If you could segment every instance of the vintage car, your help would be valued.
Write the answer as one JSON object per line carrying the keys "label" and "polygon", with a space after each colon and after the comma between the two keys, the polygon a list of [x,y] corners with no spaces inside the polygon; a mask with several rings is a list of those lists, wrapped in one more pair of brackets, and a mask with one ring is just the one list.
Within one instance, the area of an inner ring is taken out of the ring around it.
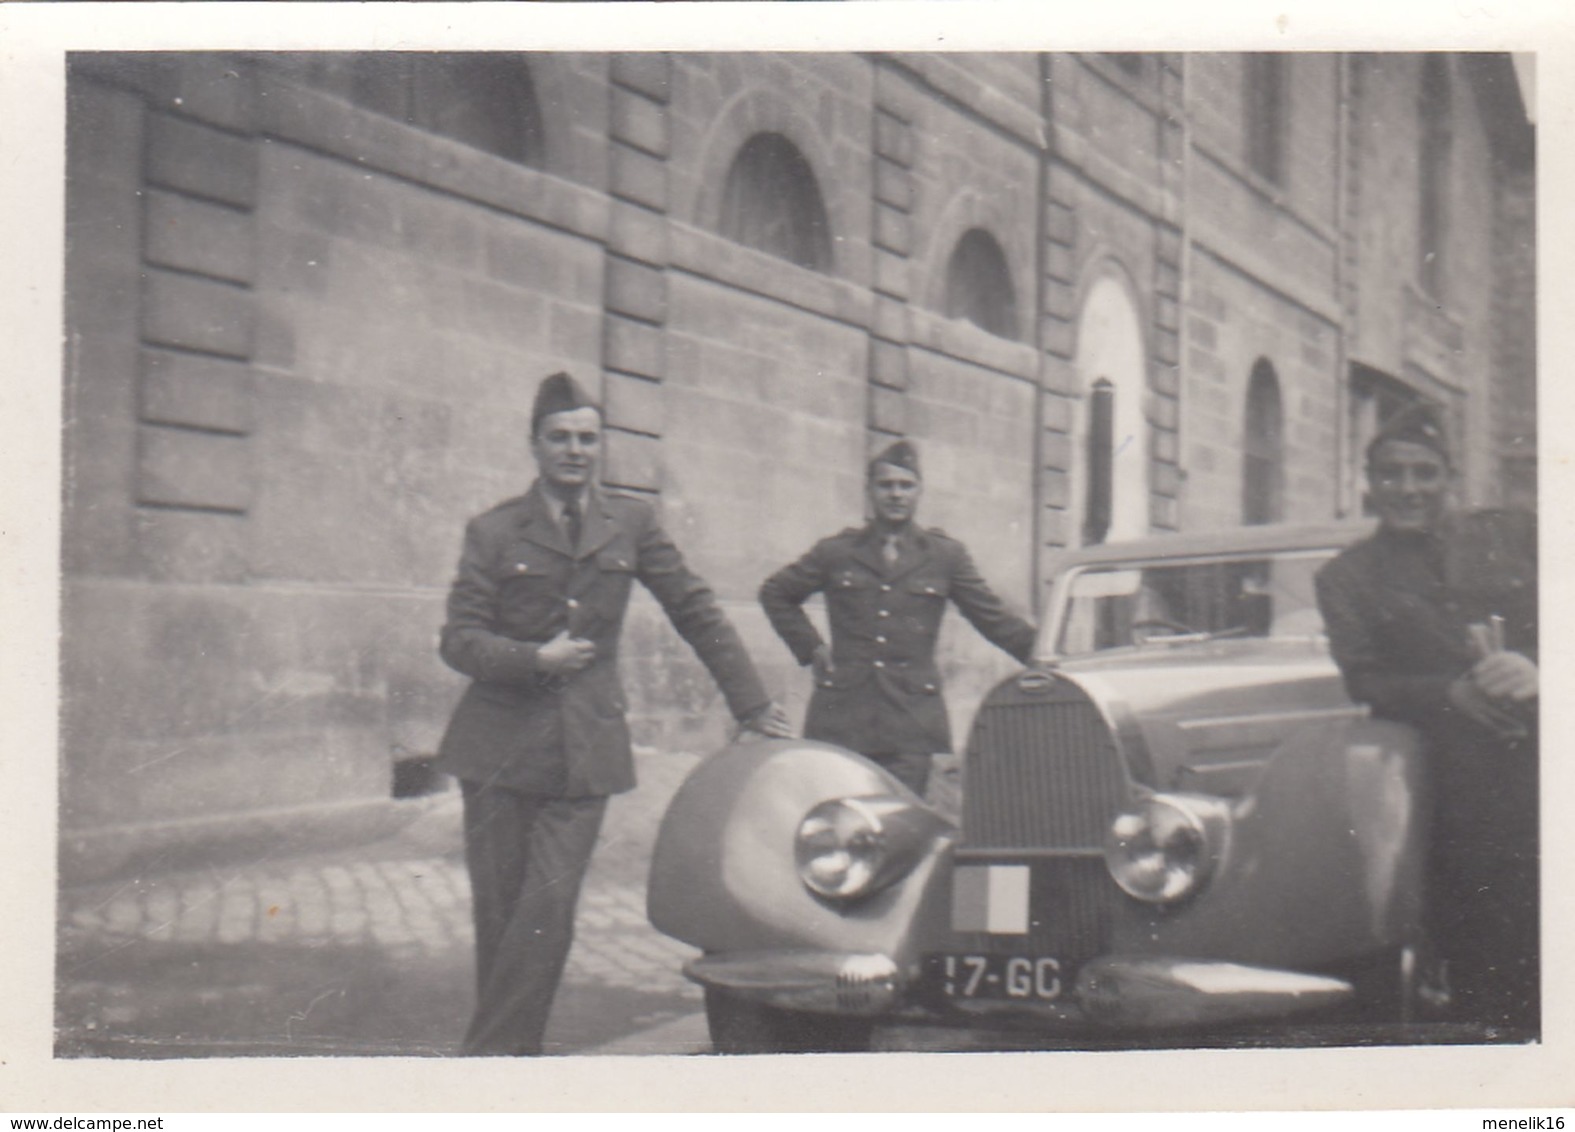
{"label": "vintage car", "polygon": [[1352,524],[1264,527],[1160,537],[1069,552],[1049,592],[1035,662],[994,687],[977,710],[963,760],[960,820],[952,822],[861,756],[817,741],[744,739],[701,762],[674,798],[661,829],[649,879],[649,917],[658,929],[701,950],[685,972],[704,987],[713,1043],[722,1052],[863,1049],[881,1022],[1037,1030],[1100,1049],[1302,1015],[1340,1019],[1359,1008],[1407,1017],[1417,1001],[1421,929],[1418,735],[1351,702],[1328,652],[1312,581],[1319,566],[1370,528]]}

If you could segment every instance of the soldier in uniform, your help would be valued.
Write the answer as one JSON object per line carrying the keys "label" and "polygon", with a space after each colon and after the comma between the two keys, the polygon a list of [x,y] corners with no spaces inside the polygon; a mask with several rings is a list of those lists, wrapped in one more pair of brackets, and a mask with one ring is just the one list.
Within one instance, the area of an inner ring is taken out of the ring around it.
{"label": "soldier in uniform", "polygon": [[[872,758],[922,798],[928,783],[932,754],[950,752],[950,732],[934,653],[939,627],[948,599],[990,641],[1024,663],[1030,658],[1036,635],[1034,626],[1008,610],[978,573],[964,545],[935,528],[921,530],[913,520],[923,490],[918,455],[912,443],[899,440],[874,457],[867,470],[867,492],[874,518],[867,524],[821,540],[803,557],[767,579],[759,596],[768,618],[801,665],[812,665],[815,684],[804,727],[805,737],[838,744]],[[832,640],[828,647],[801,607],[816,592],[824,593]]]}
{"label": "soldier in uniform", "polygon": [[609,797],[635,786],[625,700],[617,670],[618,642],[632,583],[637,579],[649,590],[716,680],[732,713],[747,728],[778,737],[791,734],[782,711],[772,703],[737,635],[704,582],[688,570],[648,502],[600,490],[595,484],[602,431],[601,409],[570,376],[559,373],[542,381],[533,407],[531,447],[540,475],[529,491],[469,521],[439,647],[445,663],[471,679],[441,743],[438,766],[461,779],[467,864],[474,902],[478,1002],[462,1051],[475,1056],[539,1054],[547,1017],[571,944],[575,905]]}
{"label": "soldier in uniform", "polygon": [[1444,430],[1434,410],[1422,404],[1397,415],[1370,444],[1366,457],[1370,499],[1380,519],[1379,530],[1320,569],[1316,586],[1334,658],[1354,699],[1371,705],[1375,715],[1412,724],[1424,735],[1432,792],[1426,895],[1432,943],[1443,960],[1453,1015],[1507,1035],[1532,1036],[1538,1023],[1537,652],[1536,530],[1534,516],[1506,511],[1450,512],[1446,505],[1451,466]]}

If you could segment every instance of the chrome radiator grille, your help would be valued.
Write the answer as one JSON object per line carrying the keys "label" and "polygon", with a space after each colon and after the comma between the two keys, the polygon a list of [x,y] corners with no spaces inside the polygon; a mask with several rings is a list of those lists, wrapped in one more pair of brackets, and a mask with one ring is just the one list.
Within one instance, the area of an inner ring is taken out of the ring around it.
{"label": "chrome radiator grille", "polygon": [[952,945],[967,952],[1055,957],[1072,966],[1108,950],[1111,923],[1121,895],[1109,876],[1100,849],[1115,813],[1128,804],[1131,786],[1121,756],[1101,713],[1078,686],[1044,672],[1032,672],[991,695],[976,717],[964,769],[961,840],[957,852],[957,866],[986,864],[1026,864],[1030,869],[1028,931],[1023,935],[959,931]]}
{"label": "chrome radiator grille", "polygon": [[1096,707],[1074,686],[1059,681],[1037,695],[1014,691],[992,697],[977,715],[965,765],[962,813],[962,843],[967,850],[990,849],[1041,852],[1045,850],[1093,850],[1101,846],[1110,821],[1127,800],[1128,783],[1110,732]]}

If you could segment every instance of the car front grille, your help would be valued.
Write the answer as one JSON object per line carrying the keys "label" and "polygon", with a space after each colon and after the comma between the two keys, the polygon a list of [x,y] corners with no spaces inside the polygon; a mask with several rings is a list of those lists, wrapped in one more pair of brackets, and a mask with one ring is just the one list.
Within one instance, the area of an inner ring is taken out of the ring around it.
{"label": "car front grille", "polygon": [[1023,863],[1031,868],[1028,932],[1024,936],[961,932],[953,945],[977,952],[1053,956],[1074,964],[1106,951],[1114,910],[1121,896],[1105,868],[1101,848],[1112,819],[1130,800],[1131,783],[1104,717],[1079,687],[1046,673],[1031,673],[994,693],[977,715],[964,768],[961,838],[957,853],[958,864]]}
{"label": "car front grille", "polygon": [[1113,738],[1098,710],[1076,686],[1058,680],[1036,696],[1019,691],[993,696],[978,713],[965,764],[962,813],[962,843],[968,850],[989,849],[1038,853],[1048,850],[1092,850],[1100,847],[1111,820],[1128,799],[1129,787]]}

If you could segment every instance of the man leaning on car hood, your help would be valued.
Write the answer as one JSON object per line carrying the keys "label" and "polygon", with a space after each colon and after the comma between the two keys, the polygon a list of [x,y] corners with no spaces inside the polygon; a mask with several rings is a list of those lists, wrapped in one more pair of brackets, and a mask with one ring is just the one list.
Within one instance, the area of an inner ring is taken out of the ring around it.
{"label": "man leaning on car hood", "polygon": [[1400,413],[1379,432],[1366,451],[1369,498],[1381,524],[1375,535],[1349,548],[1320,571],[1316,584],[1332,652],[1353,698],[1371,705],[1376,715],[1415,725],[1426,737],[1433,802],[1426,895],[1430,933],[1444,964],[1453,1015],[1488,1028],[1490,1036],[1533,1037],[1538,1028],[1537,647],[1536,529],[1534,516],[1502,510],[1452,514],[1446,503],[1453,468],[1444,429],[1436,411],[1421,403]]}
{"label": "man leaning on car hood", "polygon": [[601,408],[571,376],[559,372],[541,381],[533,408],[530,445],[540,476],[527,492],[470,520],[441,638],[441,656],[451,667],[472,678],[441,742],[438,767],[462,780],[466,859],[474,901],[478,1003],[462,1049],[468,1055],[532,1055],[540,1053],[548,1013],[570,948],[579,889],[594,847],[609,795],[634,788],[634,766],[616,655],[633,580],[645,585],[715,679],[731,711],[745,728],[778,738],[792,734],[780,709],[770,700],[737,634],[707,585],[688,568],[648,502],[600,489],[597,476],[603,431]]}

